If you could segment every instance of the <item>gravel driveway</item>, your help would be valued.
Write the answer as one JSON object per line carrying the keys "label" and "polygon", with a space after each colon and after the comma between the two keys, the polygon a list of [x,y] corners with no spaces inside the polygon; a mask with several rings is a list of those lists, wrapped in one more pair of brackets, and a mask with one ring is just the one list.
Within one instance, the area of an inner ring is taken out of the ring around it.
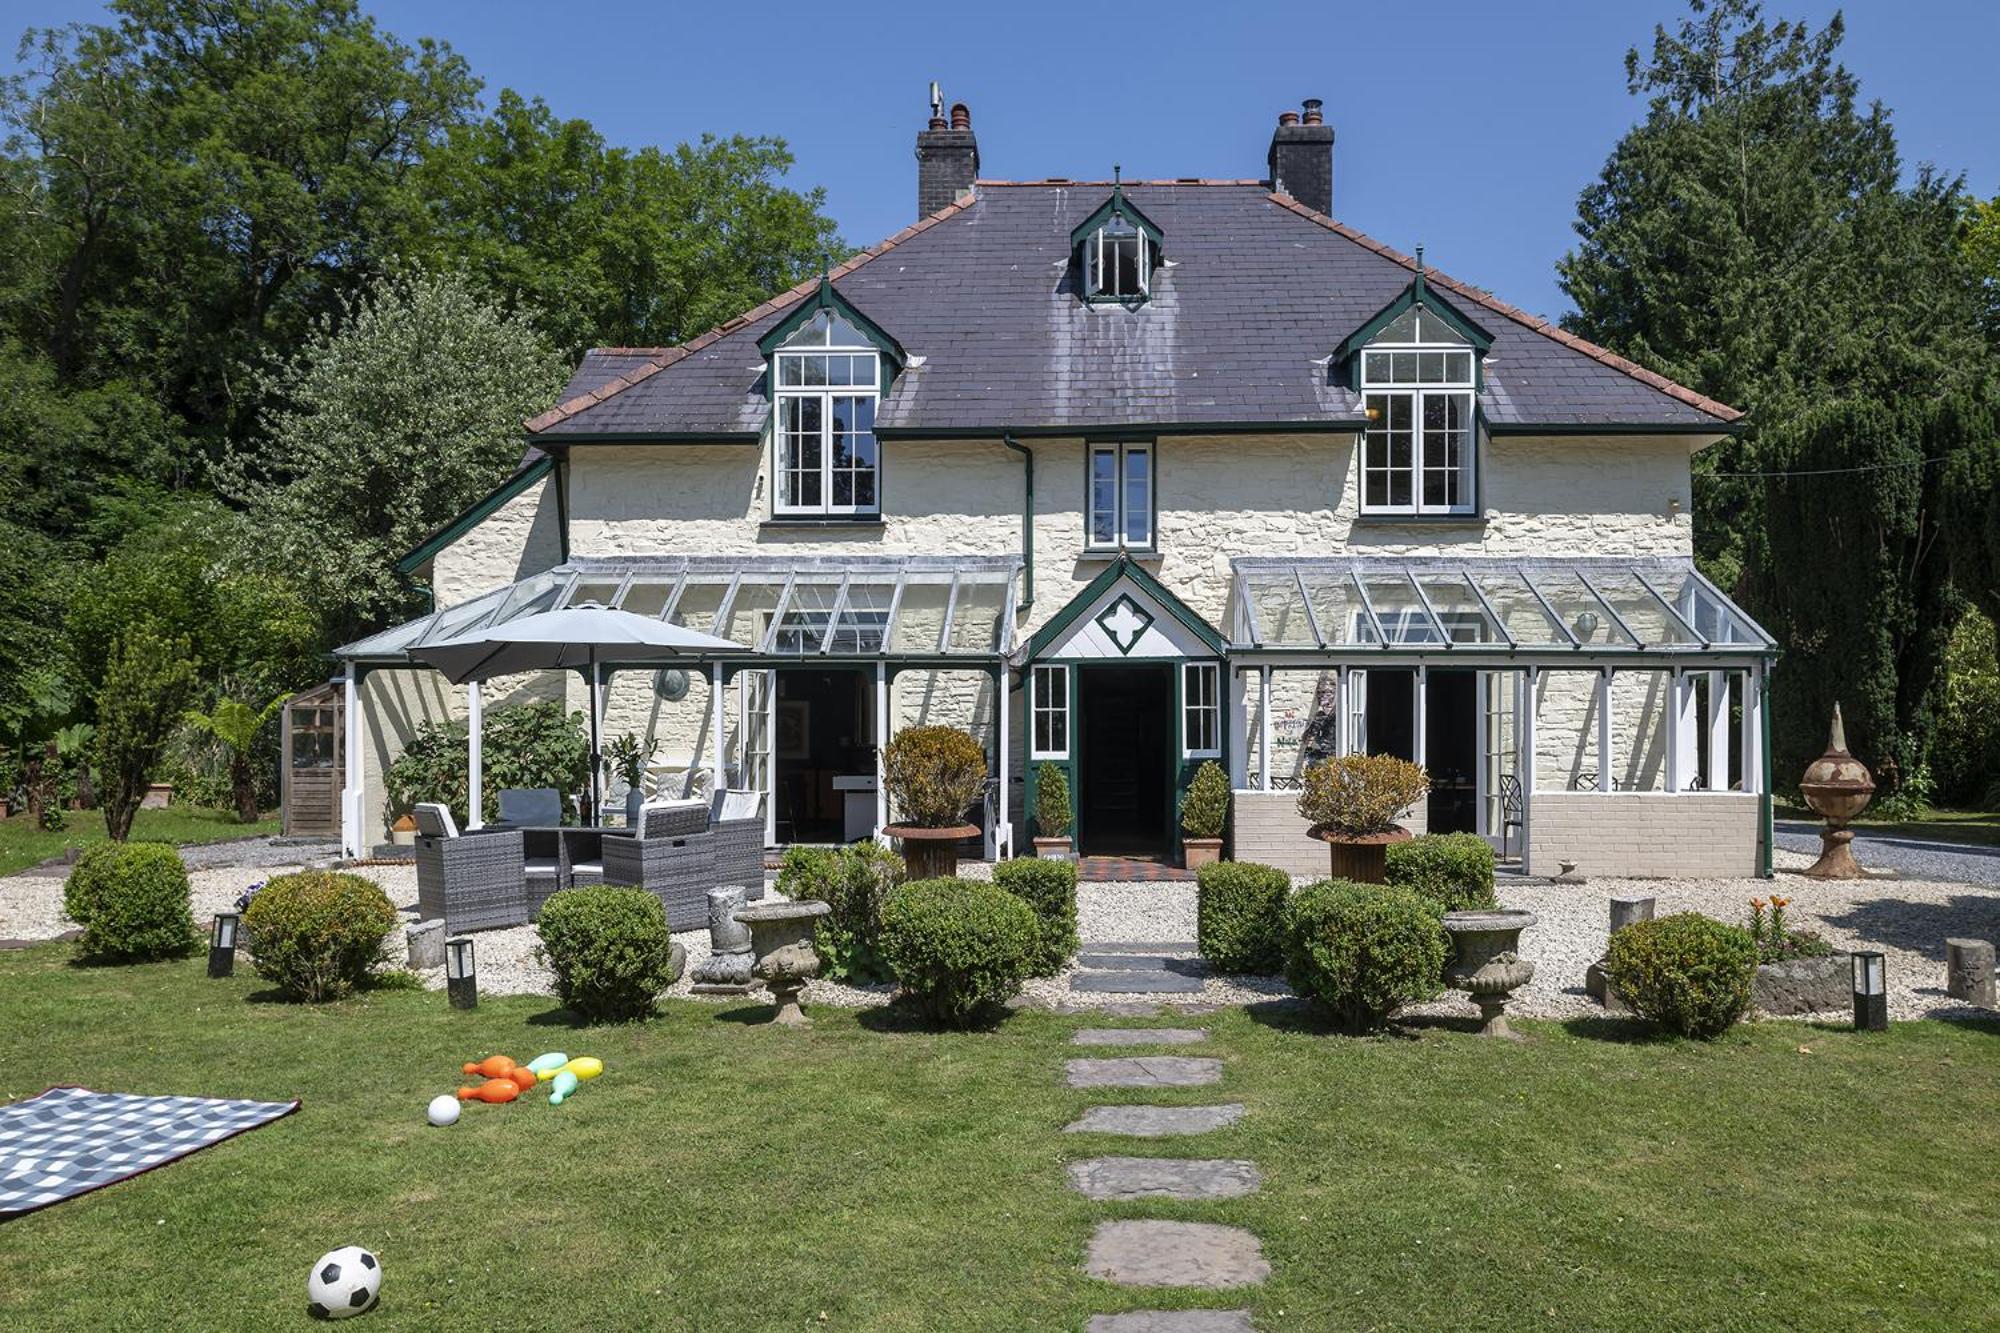
{"label": "gravel driveway", "polygon": [[[1864,866],[1892,869],[1915,879],[1942,882],[1959,882],[2000,888],[2000,847],[1983,847],[1937,840],[1889,836],[1858,828],[1851,848]],[[1776,821],[1773,836],[1778,848],[1817,857],[1821,846],[1816,825],[1801,821]]]}

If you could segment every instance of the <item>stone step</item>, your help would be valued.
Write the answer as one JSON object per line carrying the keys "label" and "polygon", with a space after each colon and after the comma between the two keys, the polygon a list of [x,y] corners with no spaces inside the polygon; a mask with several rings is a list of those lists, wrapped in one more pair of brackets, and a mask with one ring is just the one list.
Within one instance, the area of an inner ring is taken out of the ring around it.
{"label": "stone step", "polygon": [[1204,1057],[1147,1056],[1097,1059],[1073,1059],[1066,1062],[1066,1080],[1070,1087],[1173,1087],[1211,1084],[1221,1081],[1222,1066],[1221,1059]]}
{"label": "stone step", "polygon": [[1271,1273],[1257,1237],[1244,1229],[1213,1224],[1151,1220],[1101,1222],[1089,1243],[1084,1268],[1089,1275],[1126,1286],[1223,1289],[1255,1285],[1264,1281]]}
{"label": "stone step", "polygon": [[1147,1105],[1100,1105],[1087,1108],[1081,1117],[1065,1127],[1065,1132],[1102,1134],[1147,1138],[1182,1136],[1212,1132],[1236,1123],[1246,1113],[1244,1104],[1226,1104],[1179,1107]]}
{"label": "stone step", "polygon": [[1143,1311],[1094,1316],[1086,1327],[1086,1333],[1255,1333],[1247,1310],[1187,1310],[1183,1311]]}
{"label": "stone step", "polygon": [[1087,1028],[1078,1030],[1071,1038],[1072,1045],[1087,1046],[1162,1045],[1183,1045],[1196,1044],[1207,1041],[1209,1034],[1207,1029],[1163,1028]]}
{"label": "stone step", "polygon": [[1202,977],[1167,971],[1073,972],[1070,983],[1072,992],[1095,993],[1201,993],[1205,988]]}
{"label": "stone step", "polygon": [[1236,1198],[1255,1193],[1261,1185],[1261,1175],[1253,1162],[1237,1159],[1190,1159],[1107,1156],[1074,1161],[1068,1167],[1072,1188],[1097,1202],[1158,1198],[1192,1201],[1209,1201]]}
{"label": "stone step", "polygon": [[1160,941],[1146,942],[1118,941],[1106,942],[1090,941],[1087,945],[1089,952],[1096,954],[1147,954],[1170,955],[1196,955],[1200,951],[1195,941]]}
{"label": "stone step", "polygon": [[1148,971],[1165,971],[1180,972],[1189,975],[1205,975],[1207,971],[1206,963],[1198,957],[1177,957],[1156,953],[1116,953],[1088,952],[1077,956],[1075,966],[1081,970]]}

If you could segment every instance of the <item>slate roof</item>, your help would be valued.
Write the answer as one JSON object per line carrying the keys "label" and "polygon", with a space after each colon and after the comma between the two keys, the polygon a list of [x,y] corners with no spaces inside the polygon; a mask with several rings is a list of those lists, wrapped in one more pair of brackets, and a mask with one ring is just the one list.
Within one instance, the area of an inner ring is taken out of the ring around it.
{"label": "slate roof", "polygon": [[[1127,182],[1126,193],[1164,232],[1166,265],[1156,271],[1151,300],[1135,308],[1080,301],[1069,255],[1069,231],[1108,198],[1109,182],[981,182],[978,191],[831,271],[835,289],[900,341],[912,360],[877,411],[880,434],[1042,432],[1114,427],[1351,427],[1360,420],[1357,397],[1328,372],[1331,350],[1411,284],[1415,261],[1256,182]],[[539,441],[554,444],[607,436],[752,437],[769,412],[757,339],[818,285],[815,279],[678,348],[600,349],[586,355],[560,405],[527,424]],[[1434,270],[1427,280],[1494,333],[1481,402],[1494,426],[1725,428],[1739,413]]]}

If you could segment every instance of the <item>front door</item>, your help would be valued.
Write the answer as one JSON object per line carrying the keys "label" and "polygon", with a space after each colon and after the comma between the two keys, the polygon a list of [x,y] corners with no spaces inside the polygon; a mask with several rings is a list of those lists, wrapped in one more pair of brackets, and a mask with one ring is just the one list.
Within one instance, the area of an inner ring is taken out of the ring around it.
{"label": "front door", "polygon": [[1172,797],[1173,684],[1171,664],[1079,667],[1079,714],[1076,731],[1080,749],[1077,799],[1079,850],[1086,855],[1171,856],[1169,817]]}

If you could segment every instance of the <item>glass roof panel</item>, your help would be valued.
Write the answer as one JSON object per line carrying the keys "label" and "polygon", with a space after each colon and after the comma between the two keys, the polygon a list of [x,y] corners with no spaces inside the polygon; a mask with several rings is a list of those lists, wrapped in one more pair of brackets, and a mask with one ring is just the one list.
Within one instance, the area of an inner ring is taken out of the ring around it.
{"label": "glass roof panel", "polygon": [[[1398,645],[1442,644],[1444,640],[1439,627],[1417,594],[1413,581],[1406,573],[1362,574],[1360,578],[1367,605],[1375,613],[1372,622],[1363,614],[1358,641],[1374,643],[1383,640]],[[1375,630],[1378,624],[1380,628],[1380,640]]]}
{"label": "glass roof panel", "polygon": [[1697,646],[1700,640],[1630,571],[1606,570],[1591,573],[1588,577],[1595,590],[1608,602],[1617,616],[1641,642],[1648,645]]}
{"label": "glass roof panel", "polygon": [[997,652],[1001,641],[1003,620],[1007,613],[1009,585],[1003,583],[965,580],[961,582],[957,606],[952,619],[947,649],[950,653],[989,654]]}
{"label": "glass roof panel", "polygon": [[952,579],[950,575],[911,574],[905,583],[891,633],[888,651],[901,654],[936,654],[939,650],[940,639],[949,605]]}
{"label": "glass roof panel", "polygon": [[1573,568],[1548,566],[1535,569],[1529,575],[1532,584],[1581,647],[1636,647],[1638,641],[1607,612],[1607,608]]}
{"label": "glass roof panel", "polygon": [[619,609],[650,618],[659,618],[678,581],[678,576],[663,579],[645,578],[635,578],[622,599]]}
{"label": "glass roof panel", "polygon": [[1505,642],[1465,579],[1446,575],[1419,575],[1417,581],[1425,599],[1442,624],[1448,637],[1454,642],[1473,643]]}
{"label": "glass roof panel", "polygon": [[1241,582],[1247,608],[1254,617],[1256,631],[1263,644],[1282,646],[1318,646],[1319,641],[1300,591],[1300,581],[1294,570],[1287,566],[1267,572],[1262,570],[1246,573]]}
{"label": "glass roof panel", "polygon": [[733,581],[728,575],[690,575],[673,608],[670,623],[713,634],[716,615]]}

